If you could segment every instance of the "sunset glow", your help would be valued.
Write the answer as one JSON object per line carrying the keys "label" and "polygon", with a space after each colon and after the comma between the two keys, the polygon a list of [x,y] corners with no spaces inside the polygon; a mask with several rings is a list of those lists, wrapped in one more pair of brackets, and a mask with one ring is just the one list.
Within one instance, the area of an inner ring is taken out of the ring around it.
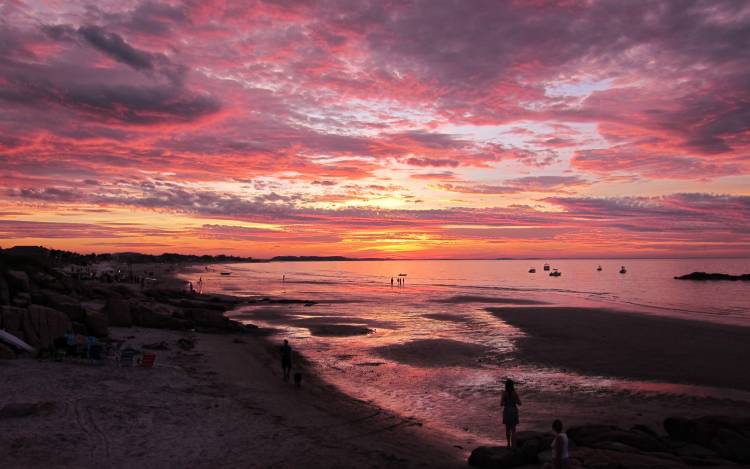
{"label": "sunset glow", "polygon": [[747,256],[750,250],[750,2],[529,1],[503,2],[269,1],[153,1],[41,2],[13,0],[0,5],[0,246],[37,245],[84,252],[221,253],[259,257],[298,255],[411,258]]}

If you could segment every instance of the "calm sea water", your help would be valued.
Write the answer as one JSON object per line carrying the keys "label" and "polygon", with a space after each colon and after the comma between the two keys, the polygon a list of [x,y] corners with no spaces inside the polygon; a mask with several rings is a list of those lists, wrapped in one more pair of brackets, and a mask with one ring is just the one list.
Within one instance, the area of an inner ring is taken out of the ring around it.
{"label": "calm sea water", "polygon": [[[212,271],[186,274],[184,278],[195,281],[202,276],[204,290],[253,297],[275,297],[314,301],[314,305],[297,304],[244,307],[230,314],[236,319],[276,328],[309,358],[322,376],[346,392],[407,416],[413,416],[470,443],[496,440],[499,434],[497,398],[503,377],[510,376],[523,383],[525,392],[542,394],[574,388],[589,393],[616,393],[637,386],[640,390],[694,395],[709,394],[750,401],[749,393],[659,383],[635,382],[602,377],[579,376],[565,370],[534,367],[515,362],[511,357],[514,337],[523,334],[485,311],[497,298],[537,300],[563,305],[603,306],[655,315],[750,326],[750,282],[695,282],[674,280],[674,276],[699,271],[737,274],[750,272],[750,259],[603,260],[549,260],[563,275],[551,278],[542,268],[544,261],[518,260],[476,261],[412,261],[302,262],[216,265]],[[370,335],[325,336],[318,327],[344,324],[374,329]],[[527,410],[524,415],[527,425],[546,428],[549,416],[540,410]],[[429,346],[420,341],[438,339],[470,348]],[[392,356],[382,350],[416,343],[423,345]],[[440,302],[458,296],[473,297],[474,301]],[[480,359],[472,354],[472,344],[484,347]],[[404,287],[394,283],[399,274],[406,274]],[[618,272],[625,265],[627,274]],[[533,266],[537,273],[527,272]]]}

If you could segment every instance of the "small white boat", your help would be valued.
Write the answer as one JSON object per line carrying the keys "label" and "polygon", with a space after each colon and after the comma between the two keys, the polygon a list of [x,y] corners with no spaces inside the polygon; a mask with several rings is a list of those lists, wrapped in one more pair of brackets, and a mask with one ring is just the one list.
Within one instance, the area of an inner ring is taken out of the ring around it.
{"label": "small white boat", "polygon": [[545,271],[549,271],[550,269],[550,265],[546,263],[545,263],[543,267],[544,272]]}
{"label": "small white boat", "polygon": [[558,271],[558,269],[553,269],[552,273],[551,271],[549,275],[550,276],[557,277],[561,276],[561,272]]}
{"label": "small white boat", "polygon": [[625,267],[623,266],[621,266],[621,268],[619,272],[621,274],[625,274],[627,271]]}

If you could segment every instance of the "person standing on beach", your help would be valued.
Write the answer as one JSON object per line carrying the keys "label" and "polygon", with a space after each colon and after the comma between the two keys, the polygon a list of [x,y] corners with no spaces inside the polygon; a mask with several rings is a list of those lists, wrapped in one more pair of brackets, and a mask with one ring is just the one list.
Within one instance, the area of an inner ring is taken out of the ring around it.
{"label": "person standing on beach", "polygon": [[394,283],[394,279],[395,278],[391,277],[390,282],[391,287],[393,287]]}
{"label": "person standing on beach", "polygon": [[287,340],[285,339],[283,344],[281,347],[281,360],[282,364],[283,376],[284,381],[288,381],[290,376],[291,369],[292,363],[292,349]]}
{"label": "person standing on beach", "polygon": [[516,427],[519,422],[519,413],[518,408],[521,404],[520,398],[515,390],[513,379],[507,379],[505,383],[505,389],[502,394],[501,401],[501,405],[503,408],[503,423],[506,428],[506,439],[508,447],[515,447],[516,445],[515,439]]}

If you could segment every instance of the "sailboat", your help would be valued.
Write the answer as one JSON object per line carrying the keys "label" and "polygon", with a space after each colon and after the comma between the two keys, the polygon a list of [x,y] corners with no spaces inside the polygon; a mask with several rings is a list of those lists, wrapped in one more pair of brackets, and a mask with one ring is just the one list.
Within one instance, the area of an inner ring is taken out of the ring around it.
{"label": "sailboat", "polygon": [[598,271],[602,271],[602,269],[601,265],[599,265],[596,270]]}
{"label": "sailboat", "polygon": [[625,274],[627,271],[625,267],[623,266],[621,266],[621,268],[619,272],[621,274]]}

